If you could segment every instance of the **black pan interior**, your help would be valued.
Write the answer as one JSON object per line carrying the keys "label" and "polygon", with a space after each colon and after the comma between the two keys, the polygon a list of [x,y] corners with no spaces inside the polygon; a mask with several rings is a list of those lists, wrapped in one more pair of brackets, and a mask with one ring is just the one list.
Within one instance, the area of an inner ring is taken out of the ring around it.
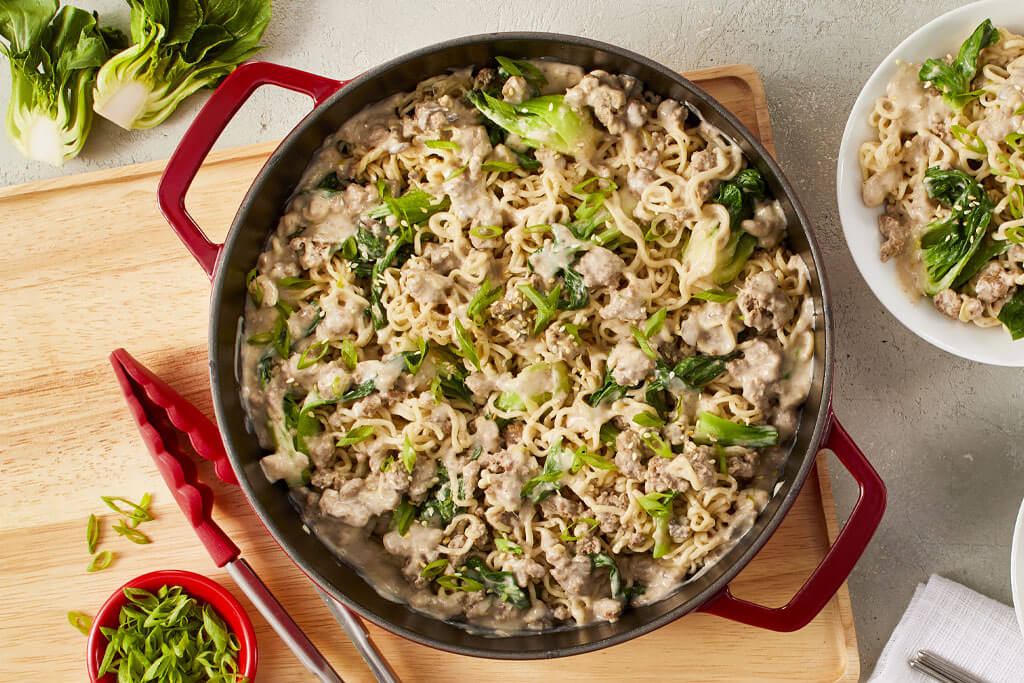
{"label": "black pan interior", "polygon": [[[832,329],[828,292],[818,248],[806,216],[778,166],[743,125],[696,86],[670,70],[640,56],[606,44],[570,36],[536,33],[476,35],[419,50],[364,73],[307,116],[275,151],[252,185],[234,220],[215,276],[209,341],[213,395],[217,418],[232,462],[245,493],[265,526],[291,558],[325,590],[367,619],[415,641],[459,653],[496,658],[521,659],[572,655],[618,643],[649,631],[695,609],[715,595],[748,562],[776,528],[796,496],[813,463],[828,408],[831,387]],[[244,308],[246,273],[252,268],[302,172],[325,137],[363,107],[396,92],[413,88],[421,79],[453,68],[490,63],[497,54],[520,58],[544,58],[633,75],[654,91],[688,103],[737,142],[766,178],[789,218],[790,242],[809,267],[818,315],[814,380],[792,454],[785,463],[775,495],[750,532],[713,567],[660,603],[626,611],[619,621],[554,632],[498,638],[475,635],[382,598],[358,574],[337,560],[316,538],[303,531],[301,520],[288,502],[284,484],[269,485],[256,463],[264,453],[247,427],[235,373],[236,333]]]}

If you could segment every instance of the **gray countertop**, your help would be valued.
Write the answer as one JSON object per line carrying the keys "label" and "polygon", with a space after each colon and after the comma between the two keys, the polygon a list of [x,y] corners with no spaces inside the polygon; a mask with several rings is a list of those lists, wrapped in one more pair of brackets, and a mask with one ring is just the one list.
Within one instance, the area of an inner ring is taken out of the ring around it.
{"label": "gray countertop", "polygon": [[[901,1],[883,0],[710,0],[679,2],[504,0],[495,3],[422,1],[274,2],[274,17],[266,33],[264,59],[345,78],[415,48],[462,35],[505,30],[542,30],[577,34],[621,45],[681,70],[737,63],[750,63],[760,72],[767,90],[779,159],[797,188],[817,229],[833,291],[838,343],[834,401],[836,413],[887,482],[890,502],[882,527],[849,580],[864,674],[866,678],[917,585],[935,572],[1009,604],[1009,554],[1013,522],[1024,491],[1024,371],[989,367],[958,359],[924,343],[895,321],[868,291],[846,249],[839,225],[834,191],[836,155],[848,112],[870,72],[901,39],[936,15],[964,3],[957,0]],[[25,161],[5,139],[0,144],[0,186],[167,157],[205,98],[196,95],[156,130],[125,132],[99,118],[82,156],[57,169]],[[220,139],[221,148],[283,137],[310,106],[304,97],[274,89],[258,92]],[[834,460],[833,477],[841,517],[851,508],[858,490]],[[76,0],[79,6],[110,12],[110,20],[127,25],[127,8],[115,0]],[[9,97],[9,72],[1,69],[0,92]]]}

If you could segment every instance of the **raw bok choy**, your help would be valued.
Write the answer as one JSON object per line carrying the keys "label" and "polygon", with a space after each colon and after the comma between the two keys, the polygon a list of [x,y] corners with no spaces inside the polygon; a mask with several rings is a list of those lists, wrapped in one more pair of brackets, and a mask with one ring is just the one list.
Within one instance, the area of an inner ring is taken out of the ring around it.
{"label": "raw bok choy", "polygon": [[58,166],[79,153],[86,140],[92,124],[92,87],[97,70],[106,60],[111,50],[111,42],[120,43],[125,38],[119,32],[100,28],[95,14],[69,6],[59,9],[58,0],[5,0],[0,5],[0,50],[9,58],[12,78],[12,93],[7,112],[6,131],[13,144],[26,157]]}
{"label": "raw bok choy", "polygon": [[94,95],[94,111],[125,129],[150,128],[164,121],[181,101],[201,88],[213,86],[261,48],[257,45],[271,17],[270,0],[127,0],[131,10],[131,36],[133,44],[107,61],[97,74]]}
{"label": "raw bok choy", "polygon": [[497,98],[482,90],[471,90],[466,97],[487,119],[506,131],[519,137],[522,144],[532,148],[543,147],[564,154],[586,156],[593,148],[595,130],[587,118],[582,116],[565,103],[563,95],[547,95],[533,98],[516,105]]}

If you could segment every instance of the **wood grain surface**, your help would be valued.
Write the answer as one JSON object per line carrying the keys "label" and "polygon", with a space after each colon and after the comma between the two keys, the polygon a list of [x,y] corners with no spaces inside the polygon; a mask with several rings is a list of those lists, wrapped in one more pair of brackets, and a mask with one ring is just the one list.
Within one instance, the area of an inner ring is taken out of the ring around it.
{"label": "wood grain surface", "polygon": [[[64,619],[70,609],[92,614],[109,594],[135,575],[161,568],[188,569],[211,576],[231,589],[250,611],[259,639],[259,682],[312,680],[223,571],[216,570],[164,487],[121,398],[106,356],[121,345],[211,416],[206,347],[209,283],[159,214],[154,191],[165,162],[156,162],[0,189],[0,263],[4,337],[0,357],[0,681],[85,681],[85,640]],[[548,680],[557,676],[583,680],[804,681],[855,681],[859,674],[857,647],[846,585],[816,619],[803,630],[788,634],[771,633],[703,614],[689,615],[646,636],[600,652],[557,660],[512,663],[470,658],[435,651],[371,627],[373,637],[404,680]],[[239,490],[216,481],[208,463],[198,469],[217,495],[214,515],[263,579],[346,680],[367,682],[371,676],[304,576],[265,533]],[[822,455],[818,467],[774,537],[731,585],[735,594],[773,607],[786,603],[824,555],[837,527]],[[276,144],[263,144],[217,152],[206,162],[189,196],[189,211],[212,237],[223,236],[249,184]],[[764,90],[752,67],[730,66],[690,73],[689,77],[733,111],[772,148]],[[152,491],[155,520],[142,527],[154,539],[152,545],[136,546],[111,532],[113,514],[99,501],[102,494],[137,498]],[[91,512],[103,519],[100,548],[117,553],[111,568],[87,574],[86,519]]]}

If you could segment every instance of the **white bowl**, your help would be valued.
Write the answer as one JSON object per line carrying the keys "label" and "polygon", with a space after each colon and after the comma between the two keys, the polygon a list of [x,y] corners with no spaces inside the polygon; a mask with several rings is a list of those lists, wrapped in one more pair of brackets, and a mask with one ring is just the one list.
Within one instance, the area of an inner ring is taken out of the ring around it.
{"label": "white bowl", "polygon": [[854,104],[844,132],[838,158],[837,181],[838,206],[846,242],[863,277],[877,298],[899,321],[916,334],[937,347],[967,359],[995,365],[1024,367],[1024,340],[1013,341],[1004,327],[982,328],[952,320],[936,310],[926,298],[914,302],[901,286],[893,264],[880,262],[879,253],[881,239],[876,225],[880,210],[867,207],[861,200],[861,176],[857,149],[875,134],[867,120],[876,99],[885,94],[887,84],[897,70],[897,61],[921,63],[928,58],[956,53],[960,45],[984,19],[990,18],[996,26],[1003,26],[1024,34],[1024,0],[983,0],[946,13],[917,30],[891,52],[870,77]]}
{"label": "white bowl", "polygon": [[1011,550],[1011,569],[1010,567],[1012,593],[1017,619],[1021,629],[1022,635],[1024,635],[1024,501],[1023,501],[1017,518]]}

